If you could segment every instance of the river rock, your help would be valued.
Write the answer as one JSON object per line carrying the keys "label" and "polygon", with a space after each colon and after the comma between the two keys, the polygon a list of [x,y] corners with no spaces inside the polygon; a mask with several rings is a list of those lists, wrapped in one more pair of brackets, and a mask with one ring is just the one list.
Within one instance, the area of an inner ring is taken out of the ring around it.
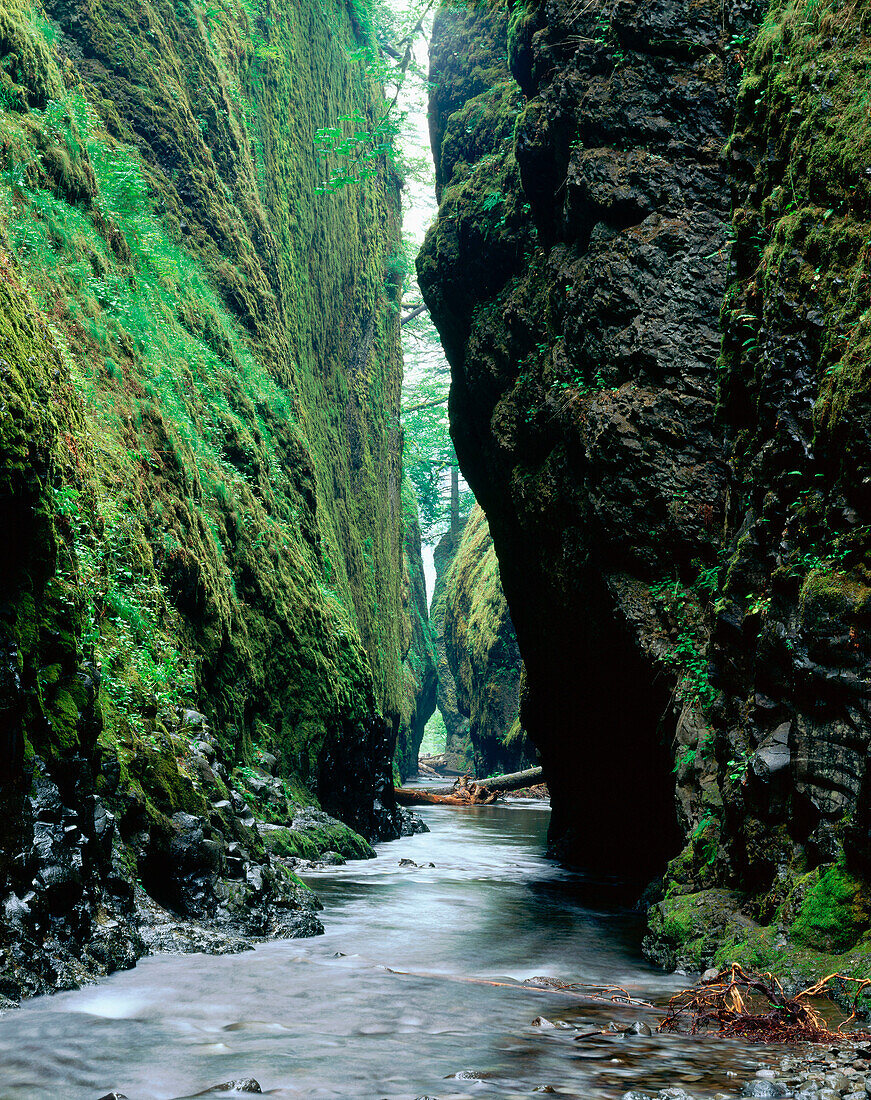
{"label": "river rock", "polygon": [[211,1094],[223,1092],[257,1094],[261,1094],[262,1090],[258,1082],[254,1078],[235,1079],[212,1086],[202,1091],[198,1096],[207,1096]]}
{"label": "river rock", "polygon": [[780,1098],[788,1096],[789,1092],[784,1085],[777,1081],[761,1079],[756,1079],[743,1084],[741,1095],[745,1097],[762,1098],[766,1100],[770,1098]]}
{"label": "river rock", "polygon": [[429,832],[429,828],[419,816],[413,812],[403,807],[397,807],[396,813],[396,817],[399,830],[401,836],[405,837]]}

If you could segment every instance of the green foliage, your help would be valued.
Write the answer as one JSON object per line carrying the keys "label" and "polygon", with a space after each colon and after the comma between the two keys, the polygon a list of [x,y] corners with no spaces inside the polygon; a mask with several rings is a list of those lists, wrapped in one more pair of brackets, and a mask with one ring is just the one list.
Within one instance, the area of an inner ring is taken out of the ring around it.
{"label": "green foliage", "polygon": [[741,783],[746,776],[750,761],[753,755],[753,750],[747,749],[739,752],[737,756],[729,760],[727,774],[729,779],[734,783]]}
{"label": "green foliage", "polygon": [[[352,9],[364,40],[363,44],[346,51],[348,63],[360,67],[368,79],[386,89],[387,97],[379,110],[367,115],[358,112],[338,116],[335,123],[316,130],[314,142],[326,176],[315,192],[319,195],[331,195],[353,185],[377,178],[380,166],[388,166],[401,177],[415,173],[419,162],[400,147],[398,140],[405,132],[404,94],[409,80],[425,86],[426,74],[415,58],[415,48],[428,26],[433,0],[402,6],[393,6],[373,0],[353,0]],[[424,171],[429,171],[424,157]]]}
{"label": "green foliage", "polygon": [[321,128],[316,131],[314,140],[319,156],[327,169],[326,177],[322,185],[315,190],[317,195],[333,194],[352,184],[358,184],[377,177],[377,162],[383,159],[393,160],[394,142],[400,130],[400,123],[386,114],[370,125],[361,114],[339,116],[338,122],[342,125]]}
{"label": "green foliage", "polygon": [[712,813],[708,813],[700,820],[691,833],[691,840],[696,854],[700,863],[703,867],[709,867],[713,865],[717,857],[719,837],[719,824]]}
{"label": "green foliage", "polygon": [[655,605],[664,613],[673,625],[677,635],[661,659],[663,664],[678,673],[677,695],[687,702],[697,702],[703,707],[712,705],[717,693],[709,679],[707,653],[707,633],[698,600],[698,591],[711,592],[710,570],[702,574],[702,587],[699,591],[685,588],[677,581],[664,581],[650,586],[650,592]]}
{"label": "green foliage", "polygon": [[445,751],[447,732],[444,721],[440,711],[436,709],[425,727],[423,739],[420,748],[421,755],[437,755]]}

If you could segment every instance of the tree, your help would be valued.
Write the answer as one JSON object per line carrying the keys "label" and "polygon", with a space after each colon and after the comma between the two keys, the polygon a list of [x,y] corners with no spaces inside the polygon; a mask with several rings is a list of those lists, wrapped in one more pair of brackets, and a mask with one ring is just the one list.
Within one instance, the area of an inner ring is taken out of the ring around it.
{"label": "tree", "polygon": [[429,316],[423,316],[425,323],[416,337],[417,347],[406,342],[406,379],[403,386],[402,420],[404,431],[404,466],[417,495],[423,541],[431,544],[449,529],[458,537],[463,517],[468,514],[473,503],[472,495],[459,474],[457,459],[450,436],[447,408],[450,374]]}

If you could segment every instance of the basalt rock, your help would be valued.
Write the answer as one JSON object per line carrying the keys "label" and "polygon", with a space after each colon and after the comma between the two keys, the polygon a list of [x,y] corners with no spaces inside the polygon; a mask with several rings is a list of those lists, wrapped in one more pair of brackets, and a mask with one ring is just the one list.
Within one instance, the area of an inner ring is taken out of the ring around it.
{"label": "basalt rock", "polygon": [[[697,695],[700,675],[688,683],[672,657],[676,643],[704,672],[702,596],[684,591],[715,561],[726,504],[726,469],[714,423],[720,307],[726,286],[729,195],[723,149],[730,127],[739,67],[729,60],[728,39],[746,27],[741,5],[678,2],[575,5],[548,1],[508,12],[498,4],[440,12],[433,35],[431,128],[441,187],[440,213],[418,261],[419,280],[452,366],[451,424],[461,465],[487,516],[528,680],[521,718],[547,770],[553,805],[551,848],[572,861],[653,869],[679,842],[671,805],[669,736],[659,723],[677,694]],[[491,65],[466,66],[461,43],[472,39]],[[635,822],[657,822],[642,846],[636,843]],[[677,579],[682,596],[672,601],[665,587]]]}
{"label": "basalt rock", "polygon": [[[871,859],[869,644],[868,344],[867,298],[871,131],[866,113],[869,19],[865,4],[815,10],[776,0],[765,14],[738,2],[573,4],[550,0],[507,10],[498,4],[440,13],[434,33],[431,131],[439,169],[441,210],[419,260],[419,279],[452,365],[451,425],[463,471],[486,511],[529,683],[522,718],[550,776],[553,849],[576,860],[630,868],[637,822],[653,827],[643,843],[654,871],[683,843],[652,916],[648,949],[665,963],[701,966],[734,958],[792,973],[867,972]],[[474,64],[464,64],[461,42],[474,41]],[[667,794],[676,782],[677,832]]]}
{"label": "basalt rock", "polygon": [[737,886],[749,893],[742,912],[753,924],[721,941],[711,934],[701,937],[696,954],[771,966],[781,959],[797,975],[820,970],[867,975],[871,908],[871,776],[868,767],[871,721],[868,672],[871,577],[869,573],[868,340],[866,304],[859,290],[868,278],[867,234],[871,225],[871,180],[866,166],[871,127],[853,108],[868,91],[868,13],[865,7],[832,9],[798,19],[798,6],[774,2],[748,55],[728,156],[732,174],[734,242],[732,280],[724,305],[722,416],[730,462],[730,497],[711,648],[717,698],[701,730],[703,749],[722,795],[722,809],[704,819],[697,811],[689,844],[670,870],[670,895],[660,908],[674,907],[701,885]]}
{"label": "basalt rock", "polygon": [[445,578],[443,632],[445,656],[455,687],[457,708],[467,722],[476,775],[483,777],[520,770],[537,762],[534,747],[529,743],[520,723],[519,714],[523,667],[511,618],[501,585],[497,559],[485,516],[480,508],[476,506],[465,526],[460,544]]}

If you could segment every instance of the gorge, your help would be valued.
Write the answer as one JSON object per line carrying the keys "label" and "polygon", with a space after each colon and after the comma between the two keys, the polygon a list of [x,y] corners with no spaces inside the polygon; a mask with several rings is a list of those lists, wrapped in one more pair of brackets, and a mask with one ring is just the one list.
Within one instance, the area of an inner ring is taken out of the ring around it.
{"label": "gorge", "polygon": [[[871,977],[871,685],[868,398],[871,219],[870,7],[861,0],[504,0],[395,6],[348,0],[5,0],[0,7],[0,916],[0,1008],[102,979],[151,953],[213,953],[202,989],[243,962],[251,945],[316,935],[360,898],[394,853],[424,851],[424,822],[396,805],[393,787],[413,777],[436,711],[451,758],[480,777],[542,763],[551,803],[476,808],[456,827],[431,809],[423,816],[461,846],[435,849],[471,883],[464,843],[493,840],[492,931],[503,896],[538,959],[534,916],[596,926],[595,945],[568,936],[566,951],[605,953],[564,969],[581,981],[619,982],[621,967],[667,999],[677,980],[650,974],[741,962],[800,985],[830,973]],[[402,85],[421,67],[424,40],[437,213],[415,260],[419,304],[401,220],[415,173],[401,139]],[[409,400],[408,321],[428,312],[450,365],[450,441],[416,439],[408,408],[444,408],[446,390]],[[548,852],[515,895],[498,854],[532,818],[530,836]],[[447,520],[410,476],[412,444],[430,462],[433,493],[452,492]],[[371,1067],[362,1082],[336,1078],[323,1095],[375,1095]],[[477,503],[461,515],[447,468],[457,463]],[[375,958],[379,930],[373,902],[359,950]],[[619,1096],[618,1084],[584,1081],[572,1095]],[[630,931],[613,957],[598,942],[610,925]],[[505,977],[489,954],[474,980]],[[387,879],[384,906],[412,887]],[[436,1088],[413,1074],[402,1087]]]}

